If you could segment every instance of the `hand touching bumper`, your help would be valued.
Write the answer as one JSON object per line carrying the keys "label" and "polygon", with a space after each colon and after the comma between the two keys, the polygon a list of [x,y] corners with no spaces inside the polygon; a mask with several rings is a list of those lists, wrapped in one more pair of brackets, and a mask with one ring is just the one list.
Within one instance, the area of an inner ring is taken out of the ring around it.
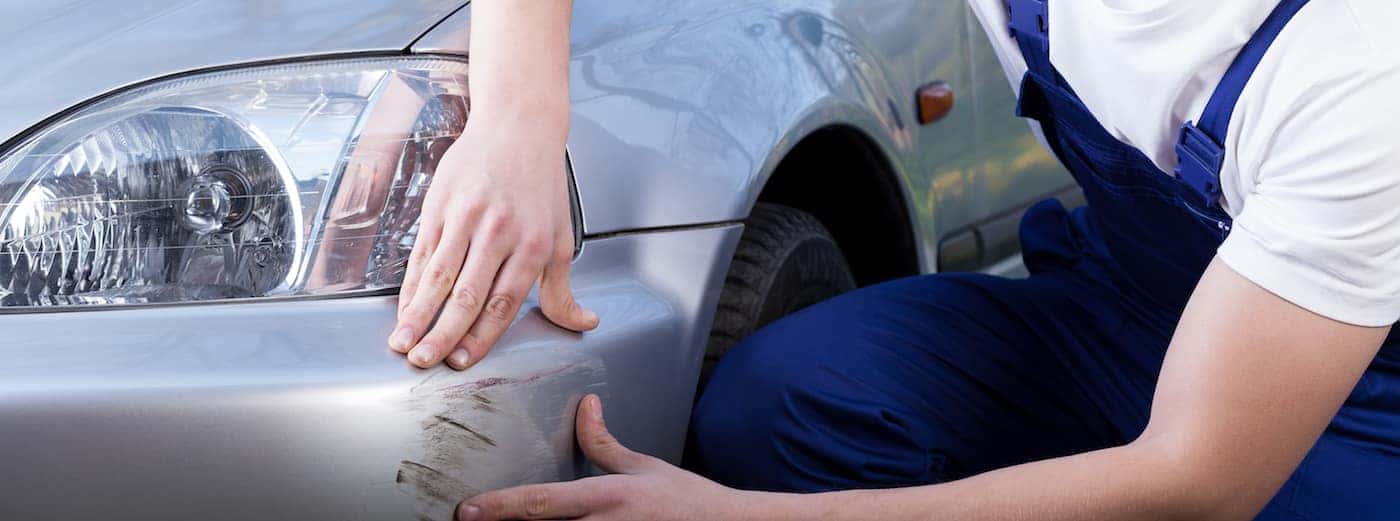
{"label": "hand touching bumper", "polygon": [[462,370],[483,358],[512,322],[537,279],[540,284],[539,300],[544,315],[555,324],[578,332],[597,327],[598,316],[578,305],[569,286],[570,266],[575,245],[563,159],[563,140],[537,127],[514,128],[522,119],[484,117],[470,121],[460,138],[444,154],[424,204],[418,233],[399,298],[398,324],[389,339],[391,349],[406,354],[413,365],[426,368],[446,360],[451,367]]}
{"label": "hand touching bumper", "polygon": [[532,520],[537,519],[640,520],[666,521],[765,518],[758,501],[760,494],[730,489],[646,455],[634,452],[621,445],[608,431],[603,419],[601,401],[591,394],[581,402],[576,419],[578,441],[588,459],[611,475],[584,478],[573,482],[529,485],[485,493],[462,502],[457,511],[458,521]]}
{"label": "hand touching bumper", "polygon": [[543,2],[486,2],[473,7],[469,74],[471,78],[472,113],[461,136],[442,156],[423,207],[418,233],[401,290],[397,325],[388,345],[419,367],[431,367],[446,359],[453,368],[464,369],[482,359],[512,322],[537,279],[540,283],[540,304],[546,318],[563,327],[578,331],[596,328],[597,316],[579,307],[568,284],[574,241],[563,160],[569,118],[568,79],[570,0]]}

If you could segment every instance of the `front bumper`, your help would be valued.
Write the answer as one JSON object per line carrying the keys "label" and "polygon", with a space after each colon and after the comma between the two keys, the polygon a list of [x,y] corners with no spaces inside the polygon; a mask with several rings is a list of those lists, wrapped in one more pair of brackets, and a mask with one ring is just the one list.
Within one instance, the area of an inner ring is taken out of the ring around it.
{"label": "front bumper", "polygon": [[574,407],[585,393],[599,393],[608,407],[610,428],[629,446],[673,461],[679,457],[710,320],[741,227],[728,225],[625,235],[588,241],[573,270],[574,288],[582,304],[600,314],[600,328],[580,336],[551,326],[528,301],[521,317],[489,357],[469,371],[415,370],[383,343],[394,321],[395,297],[227,304],[0,316],[0,519],[68,519],[95,515],[107,519],[450,519],[453,504],[470,493],[521,483],[573,478],[588,469],[575,453],[572,432]]}

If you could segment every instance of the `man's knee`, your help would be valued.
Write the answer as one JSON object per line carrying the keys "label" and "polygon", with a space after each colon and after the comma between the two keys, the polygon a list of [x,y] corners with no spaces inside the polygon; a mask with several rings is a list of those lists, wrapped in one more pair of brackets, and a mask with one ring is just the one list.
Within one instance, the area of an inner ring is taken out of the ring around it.
{"label": "man's knee", "polygon": [[764,427],[762,418],[771,418],[783,398],[796,387],[806,385],[810,374],[808,357],[795,356],[788,350],[801,339],[786,339],[765,331],[749,337],[730,350],[716,366],[702,393],[694,414],[693,423],[714,433],[718,439],[733,439],[738,433],[732,432]]}
{"label": "man's knee", "polygon": [[888,389],[868,384],[882,378],[882,364],[899,362],[876,355],[877,350],[859,330],[859,317],[845,317],[858,323],[832,326],[833,314],[843,314],[837,309],[816,309],[785,319],[739,343],[718,365],[695,410],[690,435],[689,463],[711,478],[734,487],[784,491],[818,491],[860,485],[909,484],[928,480],[930,454],[917,432],[927,426]]}
{"label": "man's knee", "polygon": [[749,337],[730,350],[715,368],[694,410],[688,444],[687,463],[710,478],[730,486],[752,489],[789,490],[788,486],[780,482],[782,474],[787,473],[780,433],[791,428],[792,418],[785,403],[803,387],[815,383],[815,361],[810,340],[784,333],[786,326],[780,322]]}

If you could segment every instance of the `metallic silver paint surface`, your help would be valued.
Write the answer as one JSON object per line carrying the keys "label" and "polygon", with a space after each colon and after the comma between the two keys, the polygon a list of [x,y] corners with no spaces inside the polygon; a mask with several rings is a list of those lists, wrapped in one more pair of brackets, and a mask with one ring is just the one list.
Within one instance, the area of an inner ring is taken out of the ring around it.
{"label": "metallic silver paint surface", "polygon": [[[580,336],[558,330],[531,311],[514,326],[494,354],[468,373],[414,370],[383,346],[394,316],[394,298],[382,297],[0,316],[0,519],[63,519],[96,514],[111,519],[185,518],[238,519],[444,519],[459,494],[529,481],[572,477],[586,469],[573,452],[572,407],[585,392],[602,392],[622,441],[669,459],[678,458],[708,324],[738,235],[737,225],[617,236],[586,241],[573,280],[582,302],[602,315],[601,329]],[[939,238],[1069,184],[1069,179],[1012,115],[1012,92],[964,0],[575,0],[571,94],[574,104],[570,146],[588,234],[728,221],[744,217],[778,163],[806,134],[834,124],[859,130],[889,159],[914,217],[925,270],[932,270]],[[12,51],[0,63],[0,140],[9,139],[36,122],[117,87],[182,71],[254,61],[339,53],[399,51],[463,2],[457,0],[41,1],[8,2],[0,19],[0,42]],[[929,127],[914,124],[914,90],[930,80],[948,81],[959,99],[949,117]],[[412,45],[415,52],[466,53],[470,10],[464,8]]]}
{"label": "metallic silver paint surface", "polygon": [[[963,0],[820,0],[816,1],[692,0],[576,0],[572,33],[571,95],[574,107],[570,143],[589,233],[744,218],[775,167],[795,144],[818,128],[837,125],[855,128],[871,139],[892,163],[914,219],[925,270],[933,271],[938,238],[1071,185],[1070,178],[1035,140],[1028,125],[1014,117],[1014,96],[981,28]],[[938,79],[952,85],[959,99],[950,116],[928,127],[916,124],[914,94],[918,87]],[[466,53],[469,36],[470,5],[441,24],[413,46],[415,52]]]}
{"label": "metallic silver paint surface", "polygon": [[0,64],[0,142],[4,142],[43,119],[83,101],[126,85],[187,70],[250,62],[339,53],[400,51],[439,21],[463,4],[464,0],[49,0],[5,0],[0,7],[0,48],[6,50]]}
{"label": "metallic silver paint surface", "polygon": [[518,483],[571,478],[585,469],[575,455],[572,432],[574,406],[584,393],[600,392],[611,410],[628,412],[610,417],[610,425],[627,444],[674,461],[679,457],[711,314],[740,229],[738,225],[611,237],[588,242],[575,266],[574,284],[580,301],[602,317],[599,329],[579,336],[549,325],[537,311],[526,311],[489,358],[467,372],[415,370],[383,344],[394,320],[394,297],[0,316],[0,516],[7,520],[99,518],[122,520],[179,519],[451,519],[451,506],[467,493]]}

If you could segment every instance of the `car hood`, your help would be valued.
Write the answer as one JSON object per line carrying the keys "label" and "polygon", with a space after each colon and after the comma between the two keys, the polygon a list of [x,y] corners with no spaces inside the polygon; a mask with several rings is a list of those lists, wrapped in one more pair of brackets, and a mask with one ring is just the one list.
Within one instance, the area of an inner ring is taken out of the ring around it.
{"label": "car hood", "polygon": [[207,67],[312,55],[402,50],[467,0],[8,0],[0,20],[0,142],[7,142],[42,120],[79,103],[112,90],[155,77]]}

